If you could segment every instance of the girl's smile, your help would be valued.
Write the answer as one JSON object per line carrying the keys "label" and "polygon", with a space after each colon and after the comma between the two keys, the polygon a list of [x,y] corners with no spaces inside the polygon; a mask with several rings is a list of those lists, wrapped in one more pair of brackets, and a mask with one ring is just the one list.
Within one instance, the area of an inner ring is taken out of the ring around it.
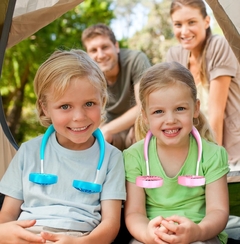
{"label": "girl's smile", "polygon": [[199,110],[199,101],[195,104],[191,96],[190,89],[182,83],[177,81],[168,87],[159,89],[150,93],[147,102],[147,107],[148,109],[145,115],[146,120],[152,133],[156,135],[157,139],[161,144],[178,146],[186,143],[188,144],[189,137],[189,133],[191,132],[193,124],[193,118],[198,116]]}

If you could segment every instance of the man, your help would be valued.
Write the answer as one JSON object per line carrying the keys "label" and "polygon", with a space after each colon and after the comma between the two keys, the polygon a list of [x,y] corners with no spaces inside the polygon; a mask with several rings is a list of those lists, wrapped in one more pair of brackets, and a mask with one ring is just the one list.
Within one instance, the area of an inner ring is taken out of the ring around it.
{"label": "man", "polygon": [[89,56],[98,63],[101,69],[104,73],[108,84],[109,100],[106,109],[106,122],[101,126],[101,130],[106,140],[121,150],[123,150],[135,142],[134,131],[133,126],[140,109],[138,94],[139,90],[139,80],[144,70],[151,66],[150,62],[145,54],[141,52],[127,49],[120,49],[113,32],[109,27],[103,24],[96,24],[84,30],[82,34],[82,42]]}

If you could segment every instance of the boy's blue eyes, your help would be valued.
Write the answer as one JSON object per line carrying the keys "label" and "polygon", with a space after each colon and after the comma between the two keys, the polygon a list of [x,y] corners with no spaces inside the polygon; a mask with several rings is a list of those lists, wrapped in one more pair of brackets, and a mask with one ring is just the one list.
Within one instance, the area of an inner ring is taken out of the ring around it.
{"label": "boy's blue eyes", "polygon": [[93,102],[88,102],[87,101],[86,106],[89,107],[93,106]]}
{"label": "boy's blue eyes", "polygon": [[69,107],[69,105],[63,105],[60,107],[64,110],[68,109]]}
{"label": "boy's blue eyes", "polygon": [[[61,109],[65,110],[69,109],[70,105],[64,104],[66,105],[62,105],[60,106],[61,108]],[[92,102],[87,102],[86,105],[86,107],[92,107],[94,103]]]}

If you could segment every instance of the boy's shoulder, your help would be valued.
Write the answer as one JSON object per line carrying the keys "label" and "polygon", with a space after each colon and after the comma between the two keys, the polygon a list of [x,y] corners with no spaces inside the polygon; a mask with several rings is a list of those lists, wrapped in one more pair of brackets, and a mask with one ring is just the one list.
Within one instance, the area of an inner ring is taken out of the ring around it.
{"label": "boy's shoulder", "polygon": [[31,145],[29,146],[33,145],[32,146],[41,144],[42,139],[43,135],[44,134],[42,134],[38,136],[30,139],[29,140],[22,143],[21,146],[28,146]]}
{"label": "boy's shoulder", "polygon": [[111,154],[121,154],[122,156],[122,151],[120,150],[116,147],[106,141],[105,142],[105,150]]}

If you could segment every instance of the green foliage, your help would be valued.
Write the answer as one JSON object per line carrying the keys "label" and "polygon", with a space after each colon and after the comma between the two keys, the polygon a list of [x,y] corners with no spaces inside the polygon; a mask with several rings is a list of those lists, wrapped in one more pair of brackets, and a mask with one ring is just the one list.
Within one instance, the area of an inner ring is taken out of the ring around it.
{"label": "green foliage", "polygon": [[23,142],[44,132],[46,128],[42,128],[37,120],[35,110],[35,95],[33,89],[33,80],[36,72],[40,64],[45,61],[54,50],[61,49],[82,48],[81,39],[81,32],[87,27],[93,24],[101,22],[108,25],[114,17],[113,9],[111,10],[109,1],[95,0],[85,0],[85,1],[50,24],[37,32],[33,35],[6,51],[2,72],[1,81],[1,92],[3,99],[4,108],[7,120],[11,131],[18,144]]}
{"label": "green foliage", "polygon": [[151,7],[148,17],[148,21],[146,25],[143,29],[135,34],[129,41],[129,47],[133,49],[137,49],[143,51],[147,55],[153,65],[154,63],[162,62],[165,58],[166,52],[168,49],[175,41],[173,37],[172,26],[170,17],[169,12],[171,2],[168,0],[163,0],[161,1],[153,1]]}

